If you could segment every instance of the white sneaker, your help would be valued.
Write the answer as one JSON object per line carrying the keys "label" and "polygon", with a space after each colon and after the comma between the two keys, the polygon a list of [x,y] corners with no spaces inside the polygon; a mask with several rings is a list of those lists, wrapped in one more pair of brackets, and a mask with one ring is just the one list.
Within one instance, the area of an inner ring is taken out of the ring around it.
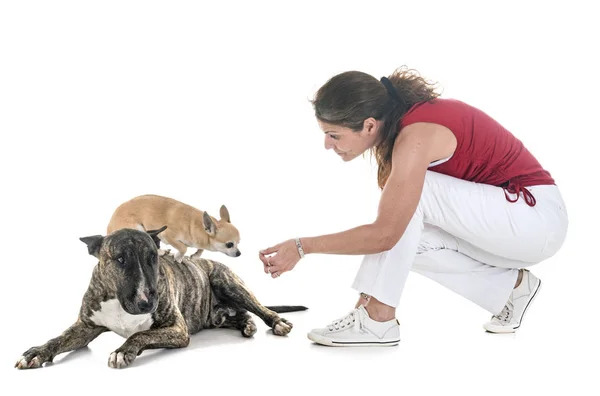
{"label": "white sneaker", "polygon": [[311,340],[319,344],[329,346],[397,346],[400,340],[399,322],[395,319],[384,322],[378,322],[370,319],[366,309],[361,305],[344,317],[334,321],[325,328],[315,329],[309,332],[307,336]]}
{"label": "white sneaker", "polygon": [[523,270],[523,276],[520,285],[516,288],[512,292],[507,303],[499,314],[492,316],[491,320],[483,325],[484,329],[493,333],[511,333],[516,331],[520,326],[525,313],[538,293],[541,286],[541,281],[527,270]]}

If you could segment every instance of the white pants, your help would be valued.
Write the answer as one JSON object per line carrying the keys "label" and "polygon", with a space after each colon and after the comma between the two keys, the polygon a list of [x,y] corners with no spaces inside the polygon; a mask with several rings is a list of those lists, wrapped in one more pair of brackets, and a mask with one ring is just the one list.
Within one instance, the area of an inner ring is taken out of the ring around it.
{"label": "white pants", "polygon": [[499,313],[507,301],[518,277],[518,269],[538,263],[552,256],[561,248],[566,236],[568,225],[567,211],[558,187],[553,185],[543,185],[526,187],[538,201],[534,207],[527,206],[522,194],[517,202],[507,202],[503,188],[461,180],[428,170],[418,207],[399,242],[391,249],[385,252],[365,256],[352,286],[356,290],[372,296],[385,304],[396,307],[410,270],[420,273],[470,300],[493,314]]}

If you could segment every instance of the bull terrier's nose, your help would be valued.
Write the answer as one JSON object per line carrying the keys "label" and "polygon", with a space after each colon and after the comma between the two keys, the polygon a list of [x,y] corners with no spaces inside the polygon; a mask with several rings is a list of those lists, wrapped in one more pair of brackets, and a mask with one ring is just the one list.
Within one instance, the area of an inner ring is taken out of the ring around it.
{"label": "bull terrier's nose", "polygon": [[137,302],[138,309],[143,312],[149,311],[152,306],[152,303],[148,301],[142,301],[144,300]]}

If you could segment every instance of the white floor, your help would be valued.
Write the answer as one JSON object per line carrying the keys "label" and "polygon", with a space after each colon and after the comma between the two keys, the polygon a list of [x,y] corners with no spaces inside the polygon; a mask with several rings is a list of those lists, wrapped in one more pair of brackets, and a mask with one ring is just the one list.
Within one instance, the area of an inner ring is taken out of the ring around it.
{"label": "white floor", "polygon": [[[40,290],[38,297],[27,291],[8,302],[17,321],[8,327],[2,354],[2,387],[28,393],[91,394],[156,392],[181,392],[190,387],[189,394],[341,394],[356,395],[381,391],[410,394],[434,394],[445,393],[466,395],[543,394],[550,392],[597,395],[598,387],[594,379],[597,371],[596,357],[599,351],[596,332],[598,321],[592,308],[596,303],[585,299],[585,286],[591,286],[593,282],[560,270],[561,263],[549,262],[535,272],[543,279],[542,291],[526,316],[522,329],[514,335],[496,335],[485,333],[480,326],[488,317],[481,309],[416,274],[411,274],[398,315],[402,325],[402,340],[399,346],[383,348],[330,348],[312,344],[305,335],[313,327],[322,325],[345,312],[354,298],[354,292],[342,284],[331,286],[329,295],[320,291],[290,292],[285,299],[258,291],[257,295],[269,298],[268,303],[301,303],[311,307],[308,311],[283,315],[294,323],[294,328],[287,338],[277,337],[260,321],[257,334],[251,339],[245,339],[235,330],[206,330],[193,336],[188,349],[146,351],[128,368],[122,370],[108,369],[107,358],[124,340],[111,332],[102,335],[85,349],[57,357],[54,363],[37,370],[19,371],[11,367],[23,351],[56,335],[75,317],[81,286],[74,283],[51,302],[41,280],[30,280],[34,290]],[[583,289],[563,288],[560,284],[578,282]],[[321,260],[326,271],[333,271],[334,267]]]}

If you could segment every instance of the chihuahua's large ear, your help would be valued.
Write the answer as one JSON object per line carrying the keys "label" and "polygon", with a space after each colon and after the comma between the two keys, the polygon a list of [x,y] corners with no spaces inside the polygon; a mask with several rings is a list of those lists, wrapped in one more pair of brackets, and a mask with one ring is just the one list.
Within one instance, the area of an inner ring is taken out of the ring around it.
{"label": "chihuahua's large ear", "polygon": [[220,208],[220,214],[221,220],[223,220],[229,223],[231,223],[230,216],[228,210],[225,205],[222,205]]}
{"label": "chihuahua's large ear", "polygon": [[78,238],[87,245],[88,251],[89,254],[97,258],[99,258],[99,254],[104,238],[103,236],[99,235],[96,235],[92,236]]}
{"label": "chihuahua's large ear", "polygon": [[158,235],[166,229],[167,229],[167,226],[166,225],[160,228],[161,229],[151,230],[147,231],[147,232],[152,238],[157,248],[160,249],[160,243],[161,241]]}
{"label": "chihuahua's large ear", "polygon": [[216,226],[207,212],[205,211],[203,215],[203,222],[205,230],[209,236],[214,237],[216,233]]}

